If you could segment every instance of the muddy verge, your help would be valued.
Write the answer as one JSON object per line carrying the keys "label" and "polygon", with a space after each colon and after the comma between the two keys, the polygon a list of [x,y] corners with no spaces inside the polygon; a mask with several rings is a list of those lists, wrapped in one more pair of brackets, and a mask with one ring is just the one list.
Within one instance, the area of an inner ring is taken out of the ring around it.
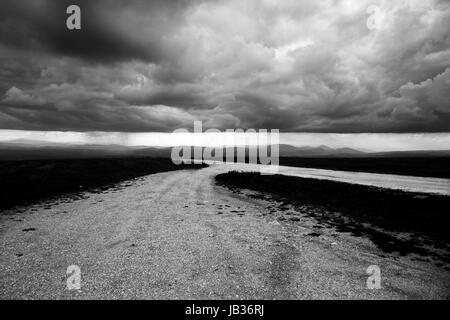
{"label": "muddy verge", "polygon": [[265,199],[280,203],[275,210],[286,213],[280,219],[294,223],[302,222],[291,218],[288,208],[294,207],[298,212],[315,218],[321,227],[333,227],[336,231],[350,233],[355,236],[362,236],[367,237],[382,250],[386,253],[393,253],[403,255],[414,254],[434,260],[436,264],[450,270],[450,248],[449,244],[450,234],[447,229],[450,221],[448,210],[450,206],[450,197],[437,195],[399,191],[332,181],[275,175],[264,175],[252,172],[238,172],[235,171],[217,175],[215,179],[217,184],[227,188],[236,193],[244,193],[249,197]]}
{"label": "muddy verge", "polygon": [[187,164],[175,165],[170,158],[104,158],[100,159],[41,160],[0,161],[0,211],[19,205],[26,205],[53,197],[70,193],[84,191],[96,188],[106,189],[112,187],[119,182],[155,173],[183,169],[197,169],[206,167],[208,165],[201,165]]}

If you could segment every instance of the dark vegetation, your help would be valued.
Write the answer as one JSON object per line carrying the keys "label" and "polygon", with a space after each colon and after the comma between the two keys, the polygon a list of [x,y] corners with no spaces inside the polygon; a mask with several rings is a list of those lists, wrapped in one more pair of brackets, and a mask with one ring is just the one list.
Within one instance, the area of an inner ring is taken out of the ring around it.
{"label": "dark vegetation", "polygon": [[[449,246],[450,234],[448,230],[450,219],[448,212],[450,205],[450,197],[445,196],[389,190],[375,187],[357,185],[332,181],[275,175],[261,175],[260,173],[230,172],[216,176],[216,182],[220,185],[227,187],[237,193],[247,189],[270,195],[270,199],[294,206],[299,211],[314,217],[323,225],[332,227],[341,232],[349,232],[357,236],[366,235],[385,252],[398,252],[403,255],[409,253],[416,253],[422,255],[430,255],[423,245],[431,245],[445,253],[438,258],[450,264]],[[413,238],[405,239],[395,236],[395,232],[407,232],[413,234]]]}
{"label": "dark vegetation", "polygon": [[96,187],[104,187],[121,181],[159,172],[184,169],[194,169],[203,167],[206,165],[190,165],[186,164],[176,165],[168,158],[105,158],[102,159],[43,160],[9,161],[0,161],[0,210],[9,208],[16,205],[22,205],[46,198],[71,192],[81,191]]}
{"label": "dark vegetation", "polygon": [[450,157],[412,157],[384,158],[370,157],[340,158],[310,158],[288,157],[280,157],[280,165],[295,167],[302,167],[334,170],[379,173],[405,175],[427,177],[450,178]]}

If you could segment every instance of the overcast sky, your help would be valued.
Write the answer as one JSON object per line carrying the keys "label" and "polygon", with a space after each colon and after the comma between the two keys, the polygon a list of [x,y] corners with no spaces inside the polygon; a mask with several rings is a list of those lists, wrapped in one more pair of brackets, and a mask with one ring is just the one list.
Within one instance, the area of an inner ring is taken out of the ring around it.
{"label": "overcast sky", "polygon": [[[0,129],[41,130],[146,132],[152,131],[169,132],[178,128],[192,128],[193,120],[203,120],[204,128],[275,128],[287,132],[385,133],[432,132],[450,132],[450,0],[386,1],[289,0],[165,1],[131,0],[127,1],[0,0]],[[66,6],[79,3],[82,13],[82,30],[69,32],[66,27]],[[374,17],[366,11],[373,3],[379,7],[379,14]]]}

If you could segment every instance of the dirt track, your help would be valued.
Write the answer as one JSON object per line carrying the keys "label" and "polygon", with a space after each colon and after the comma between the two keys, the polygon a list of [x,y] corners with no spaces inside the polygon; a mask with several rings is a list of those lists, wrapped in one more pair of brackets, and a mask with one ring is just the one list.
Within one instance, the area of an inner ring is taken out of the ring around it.
{"label": "dirt track", "polygon": [[[344,234],[333,234],[325,232],[319,237],[310,236],[316,221],[300,215],[300,222],[278,222],[270,215],[267,202],[239,197],[214,185],[214,175],[229,169],[221,164],[204,169],[161,173],[126,182],[120,187],[99,193],[86,193],[82,199],[61,198],[51,203],[44,203],[8,212],[1,217],[0,228],[1,247],[0,260],[0,299],[18,298],[35,299],[41,298],[134,299],[333,299],[361,298],[365,299],[448,298],[450,285],[448,273],[430,263],[414,261],[409,257],[381,257],[381,253],[367,240]],[[69,265],[78,265],[81,269],[82,291],[66,290],[66,270]],[[381,267],[381,290],[369,290],[366,286],[366,268],[372,264]]]}

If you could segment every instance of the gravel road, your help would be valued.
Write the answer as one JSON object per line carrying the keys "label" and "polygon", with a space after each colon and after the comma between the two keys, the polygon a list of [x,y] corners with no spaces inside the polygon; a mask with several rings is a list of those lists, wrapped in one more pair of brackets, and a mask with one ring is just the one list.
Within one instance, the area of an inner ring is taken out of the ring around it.
{"label": "gravel road", "polygon": [[[201,170],[186,170],[160,173],[124,182],[109,190],[96,192],[87,192],[75,199],[68,196],[30,206],[4,212],[0,219],[0,299],[356,299],[416,299],[427,298],[448,299],[450,290],[449,272],[426,261],[416,261],[410,257],[385,256],[369,240],[327,230],[312,236],[317,223],[312,219],[292,211],[297,221],[277,221],[270,212],[272,204],[266,200],[252,199],[236,195],[214,184],[214,176],[231,168],[224,165],[215,165]],[[81,270],[81,290],[66,289],[67,267],[76,264]],[[368,289],[366,269],[371,265],[378,265],[381,270],[381,289]]]}

